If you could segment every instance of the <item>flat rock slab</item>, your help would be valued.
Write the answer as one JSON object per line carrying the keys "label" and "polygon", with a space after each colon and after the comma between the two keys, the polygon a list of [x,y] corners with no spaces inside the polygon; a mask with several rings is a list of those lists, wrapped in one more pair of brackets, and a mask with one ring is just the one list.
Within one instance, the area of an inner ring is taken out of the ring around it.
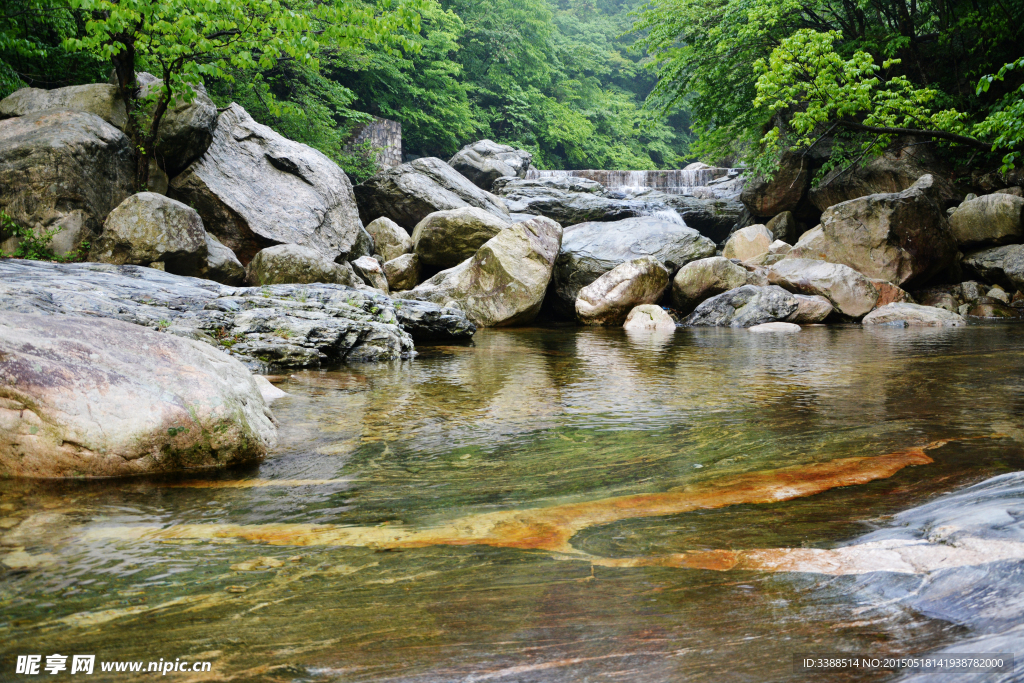
{"label": "flat rock slab", "polygon": [[801,331],[800,325],[786,322],[772,322],[751,326],[748,330],[752,332],[763,333],[792,333]]}
{"label": "flat rock slab", "polygon": [[[98,264],[60,264],[0,259],[0,310],[112,318],[198,340],[222,348],[254,370],[264,371],[270,366],[305,367],[344,361],[383,361],[409,357],[413,352],[413,337],[404,329],[403,314],[388,296],[331,284],[276,285],[246,288],[230,287],[206,280],[177,276],[145,267]],[[414,318],[432,317],[445,323],[431,323],[431,335],[447,329],[461,330],[453,337],[462,339],[471,325],[460,312],[424,303],[432,311],[420,310]],[[415,320],[409,325],[414,334],[423,324]]]}
{"label": "flat rock slab", "polygon": [[940,308],[909,303],[891,303],[874,310],[863,318],[862,325],[887,325],[903,327],[918,326],[966,326],[966,320],[957,313]]}
{"label": "flat rock slab", "polygon": [[276,441],[276,426],[258,387],[245,365],[209,345],[114,320],[5,312],[0,323],[0,477],[105,477],[221,468],[261,460]]}

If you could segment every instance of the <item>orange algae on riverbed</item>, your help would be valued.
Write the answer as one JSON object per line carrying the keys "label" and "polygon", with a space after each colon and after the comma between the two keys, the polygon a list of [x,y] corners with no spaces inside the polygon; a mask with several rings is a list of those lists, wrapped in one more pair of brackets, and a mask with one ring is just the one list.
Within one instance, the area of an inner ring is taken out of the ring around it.
{"label": "orange algae on riverbed", "polygon": [[[947,439],[879,456],[844,458],[827,462],[751,472],[665,492],[612,497],[592,501],[463,516],[437,526],[418,530],[399,526],[354,527],[313,524],[186,524],[163,529],[152,527],[112,527],[92,530],[87,537],[150,540],[239,538],[274,545],[311,546],[354,546],[387,549],[413,548],[440,545],[483,545],[580,555],[569,542],[580,530],[628,519],[664,516],[745,504],[773,503],[810,496],[838,487],[857,485],[890,477],[906,467],[934,462],[925,452],[955,440]],[[668,559],[646,558],[653,564],[664,562],[676,566],[700,566],[706,568],[730,568],[737,560],[725,550]]]}

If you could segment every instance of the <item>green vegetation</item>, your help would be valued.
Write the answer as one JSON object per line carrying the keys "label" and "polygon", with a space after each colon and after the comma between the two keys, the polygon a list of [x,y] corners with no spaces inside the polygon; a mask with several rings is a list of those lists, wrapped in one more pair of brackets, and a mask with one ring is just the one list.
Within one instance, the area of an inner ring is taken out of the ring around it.
{"label": "green vegetation", "polygon": [[12,258],[32,260],[41,260],[61,262],[76,262],[86,260],[90,246],[89,241],[83,241],[75,250],[63,255],[58,255],[54,253],[50,245],[53,238],[64,229],[59,226],[40,234],[15,222],[5,211],[0,210],[0,241],[13,237],[18,239],[17,247],[11,254],[0,250],[0,258]]}
{"label": "green vegetation", "polygon": [[784,149],[806,150],[823,136],[833,141],[829,166],[868,159],[884,150],[896,136],[914,134],[956,149],[951,154],[984,161],[1001,158],[1006,168],[1018,160],[1024,138],[1021,47],[1024,43],[1024,0],[944,0],[940,2],[799,0],[654,0],[643,9],[636,27],[642,36],[640,42],[652,55],[659,79],[650,100],[665,111],[683,105],[691,111],[698,139],[691,149],[707,159],[742,153],[762,171],[770,172]]}

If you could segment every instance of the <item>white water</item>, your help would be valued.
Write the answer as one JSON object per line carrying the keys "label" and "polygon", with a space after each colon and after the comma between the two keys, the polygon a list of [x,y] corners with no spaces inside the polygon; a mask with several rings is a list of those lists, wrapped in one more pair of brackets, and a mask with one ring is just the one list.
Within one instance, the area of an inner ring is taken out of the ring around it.
{"label": "white water", "polygon": [[711,168],[707,169],[685,170],[680,169],[651,171],[635,170],[528,170],[526,179],[567,178],[573,177],[590,179],[600,183],[609,191],[632,195],[648,190],[657,190],[673,194],[691,194],[693,188],[707,185],[713,180],[726,174],[727,169]]}

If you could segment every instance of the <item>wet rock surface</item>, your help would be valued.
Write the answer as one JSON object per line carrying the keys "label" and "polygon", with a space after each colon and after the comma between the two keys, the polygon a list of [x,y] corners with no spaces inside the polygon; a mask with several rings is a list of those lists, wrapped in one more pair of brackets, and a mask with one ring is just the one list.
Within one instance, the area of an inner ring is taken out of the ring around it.
{"label": "wet rock surface", "polygon": [[262,370],[272,366],[305,367],[335,362],[392,360],[409,356],[413,350],[413,338],[403,330],[392,300],[381,294],[330,284],[273,285],[264,287],[234,288],[209,281],[172,275],[149,268],[100,264],[58,264],[0,259],[0,310],[31,313],[111,318],[202,341],[226,351],[253,369]]}
{"label": "wet rock surface", "polygon": [[277,441],[274,420],[253,378],[243,364],[210,345],[110,319],[11,313],[7,310],[0,320],[0,477],[106,477],[222,468],[261,460]]}

